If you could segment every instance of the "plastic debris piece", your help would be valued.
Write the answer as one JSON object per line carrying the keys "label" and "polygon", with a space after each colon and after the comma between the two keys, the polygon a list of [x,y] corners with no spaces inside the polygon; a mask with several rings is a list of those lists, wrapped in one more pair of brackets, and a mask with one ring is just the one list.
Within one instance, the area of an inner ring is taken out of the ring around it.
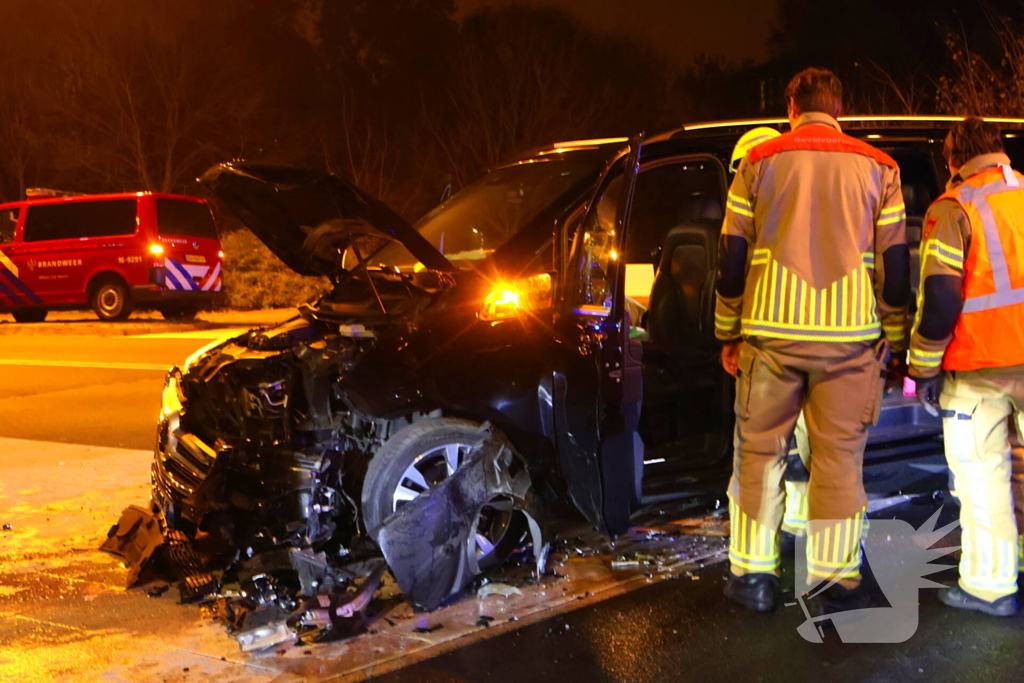
{"label": "plastic debris piece", "polygon": [[508,584],[498,583],[487,583],[479,589],[477,594],[480,599],[492,595],[498,595],[506,598],[515,595],[522,595],[522,592],[517,588]]}
{"label": "plastic debris piece", "polygon": [[132,587],[138,580],[140,574],[155,552],[164,542],[158,518],[151,510],[133,505],[124,510],[117,524],[109,530],[107,539],[100,545],[100,550],[120,558],[127,562],[130,568],[125,587]]}
{"label": "plastic debris piece", "polygon": [[13,530],[13,525],[9,523],[5,523],[2,527],[4,531],[9,531]]}
{"label": "plastic debris piece", "polygon": [[154,598],[162,595],[168,591],[170,587],[170,585],[166,583],[158,583],[153,585],[146,590],[146,594],[150,597]]}
{"label": "plastic debris piece", "polygon": [[550,543],[546,543],[542,547],[539,554],[536,559],[536,579],[539,584],[546,571],[548,559],[551,547]]}
{"label": "plastic debris piece", "polygon": [[243,652],[265,649],[282,643],[297,639],[297,635],[283,622],[274,622],[245,631],[239,632],[236,637]]}
{"label": "plastic debris piece", "polygon": [[354,593],[343,602],[334,607],[336,616],[347,618],[351,618],[366,608],[381,582],[385,566],[382,561],[377,568],[368,576]]}

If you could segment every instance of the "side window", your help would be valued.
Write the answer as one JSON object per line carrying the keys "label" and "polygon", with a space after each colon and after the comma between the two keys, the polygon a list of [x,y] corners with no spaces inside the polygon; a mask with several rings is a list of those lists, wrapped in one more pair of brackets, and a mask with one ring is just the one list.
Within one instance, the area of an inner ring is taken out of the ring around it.
{"label": "side window", "polygon": [[635,190],[626,257],[629,264],[653,263],[653,257],[661,247],[670,230],[676,227],[704,221],[723,221],[722,177],[719,164],[710,160],[672,161],[672,162],[641,170]]}
{"label": "side window", "polygon": [[207,204],[198,202],[162,198],[156,200],[159,234],[167,235],[213,239],[218,239],[218,234],[212,214]]}
{"label": "side window", "polygon": [[[723,172],[716,160],[692,158],[688,160],[674,159],[643,169],[637,179],[626,249],[626,269],[625,292],[628,302],[645,309],[649,308],[654,279],[654,264],[673,229],[702,223],[712,226],[713,231],[720,230],[723,214]],[[680,250],[672,247],[671,262],[672,276],[678,278],[690,278],[703,283],[706,275],[703,258],[697,259],[699,265],[691,267],[679,260]]]}
{"label": "side window", "polygon": [[574,246],[575,261],[574,270],[577,280],[574,301],[575,310],[594,315],[609,315],[613,301],[612,283],[609,277],[610,265],[620,257],[615,248],[616,217],[623,177],[619,175],[607,184],[586,218],[581,230],[577,232],[577,242]]}
{"label": "side window", "polygon": [[0,244],[5,244],[13,242],[15,230],[19,216],[19,209],[15,208],[0,211]]}
{"label": "side window", "polygon": [[1010,132],[1004,134],[1003,143],[1007,153],[1010,158],[1012,167],[1020,172],[1024,167],[1024,137],[1020,137],[1021,133]]}
{"label": "side window", "polygon": [[[634,192],[625,254],[620,255],[614,250],[617,206],[621,190],[621,175],[606,186],[577,236],[575,271],[577,275],[577,308],[584,308],[589,312],[610,310],[612,294],[607,276],[611,262],[621,258],[624,262],[626,305],[632,309],[634,321],[638,321],[648,306],[654,278],[653,263],[670,232],[677,227],[706,223],[719,230],[723,216],[723,179],[721,167],[711,159],[674,159],[641,167]],[[707,272],[702,262],[690,275],[703,282]]]}
{"label": "side window", "polygon": [[96,237],[129,235],[136,233],[136,199],[121,200],[89,201],[34,205],[28,207],[24,229],[24,241],[29,242]]}

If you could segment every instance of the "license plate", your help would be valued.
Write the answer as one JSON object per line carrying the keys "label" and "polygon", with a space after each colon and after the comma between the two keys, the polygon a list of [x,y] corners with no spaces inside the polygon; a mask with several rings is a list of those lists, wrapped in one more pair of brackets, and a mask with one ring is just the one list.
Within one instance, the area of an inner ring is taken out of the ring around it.
{"label": "license plate", "polygon": [[206,263],[206,257],[202,255],[192,254],[186,254],[185,258],[187,262],[196,263]]}

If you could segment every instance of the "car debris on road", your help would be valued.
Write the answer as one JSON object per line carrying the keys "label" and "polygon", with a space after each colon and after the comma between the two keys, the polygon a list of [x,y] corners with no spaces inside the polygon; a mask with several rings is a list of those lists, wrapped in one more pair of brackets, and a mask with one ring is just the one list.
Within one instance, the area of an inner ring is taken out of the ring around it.
{"label": "car debris on road", "polygon": [[193,506],[187,515],[172,521],[157,504],[147,508],[129,506],[100,549],[124,559],[129,568],[128,587],[173,574],[177,579],[182,602],[214,602],[217,616],[229,626],[244,651],[260,649],[301,637],[306,643],[327,640],[364,631],[367,622],[362,618],[384,580],[386,568],[409,603],[430,611],[466,587],[481,572],[475,522],[485,504],[499,497],[527,517],[530,532],[523,545],[525,555],[541,556],[541,529],[528,511],[529,472],[521,468],[514,478],[507,473],[514,455],[508,442],[488,432],[484,435],[457,473],[391,515],[379,528],[370,531],[378,546],[354,529],[350,546],[339,544],[333,521],[322,524],[330,533],[310,533],[310,527],[290,534],[272,535],[261,525],[241,531],[226,521],[190,536],[183,531],[203,522],[207,515],[234,505],[239,492],[222,477],[217,488],[201,492],[206,507]]}
{"label": "car debris on road", "polygon": [[[162,524],[159,514],[131,505],[102,547],[130,565],[129,583],[155,596],[165,593],[169,580],[175,580],[182,602],[199,602],[204,614],[221,622],[238,642],[242,652],[259,652],[290,644],[301,646],[373,634],[384,628],[427,637],[440,631],[452,616],[470,610],[472,616],[461,617],[482,630],[520,621],[520,616],[550,603],[556,594],[561,602],[591,600],[600,587],[638,579],[644,581],[675,577],[692,578],[695,569],[724,559],[724,511],[666,522],[654,511],[648,515],[650,522],[613,543],[598,532],[575,523],[564,523],[553,530],[548,571],[538,578],[533,553],[534,540],[526,536],[509,564],[467,581],[451,594],[429,586],[446,586],[454,577],[449,566],[444,579],[428,586],[424,595],[433,600],[443,597],[430,618],[406,596],[384,558],[379,555],[342,564],[319,550],[295,547],[240,554],[233,565],[211,568],[208,539],[196,544],[203,550],[199,576],[216,576],[215,586],[198,597],[193,588],[197,579],[181,572],[169,555],[170,543],[152,532]],[[425,496],[423,505],[436,505],[450,495],[439,491],[433,504]],[[409,630],[402,625],[409,619],[416,624]],[[503,448],[496,446],[491,452],[500,457]]]}

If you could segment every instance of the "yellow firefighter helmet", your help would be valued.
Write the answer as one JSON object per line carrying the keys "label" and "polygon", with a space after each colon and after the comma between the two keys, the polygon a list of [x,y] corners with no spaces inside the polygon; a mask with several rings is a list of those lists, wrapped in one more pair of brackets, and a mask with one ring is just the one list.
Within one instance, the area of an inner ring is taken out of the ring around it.
{"label": "yellow firefighter helmet", "polygon": [[730,164],[731,171],[735,172],[740,162],[752,148],[773,138],[780,136],[780,132],[772,128],[764,127],[759,127],[751,130],[744,134],[739,140],[734,148]]}

